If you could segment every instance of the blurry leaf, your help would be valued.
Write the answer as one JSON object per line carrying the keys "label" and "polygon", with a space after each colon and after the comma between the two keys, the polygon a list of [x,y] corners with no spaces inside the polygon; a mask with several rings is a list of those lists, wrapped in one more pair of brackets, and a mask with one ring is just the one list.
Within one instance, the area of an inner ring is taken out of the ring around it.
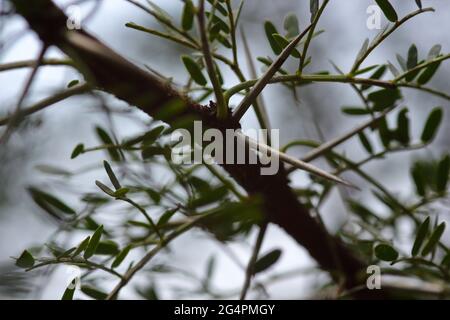
{"label": "blurry leaf", "polygon": [[166,149],[162,147],[156,146],[149,146],[151,147],[146,147],[146,148],[142,150],[142,158],[145,160],[153,157],[159,155],[165,155],[166,153]]}
{"label": "blurry leaf", "polygon": [[198,84],[202,86],[206,85],[207,81],[202,72],[200,67],[193,59],[186,55],[182,55],[182,60],[187,70],[194,81]]}
{"label": "blurry leaf", "polygon": [[97,179],[95,182],[98,187],[104,192],[110,196],[113,197],[115,197],[114,191],[99,181]]}
{"label": "blurry leaf", "polygon": [[401,99],[401,95],[400,90],[396,89],[380,89],[382,90],[375,91],[369,94],[368,96],[368,100],[374,103],[374,109],[377,111],[381,111],[385,109],[393,106],[397,101],[397,100]]}
{"label": "blurry leaf", "polygon": [[116,268],[117,267],[121,264],[128,254],[132,247],[133,246],[129,245],[122,249],[116,257],[112,264],[112,268]]}
{"label": "blurry leaf", "polygon": [[16,261],[15,265],[19,267],[25,269],[30,268],[34,266],[35,260],[34,258],[29,251],[25,250],[24,250],[21,255]]}
{"label": "blurry leaf", "polygon": [[378,220],[379,219],[377,215],[372,211],[368,208],[362,204],[356,201],[350,199],[346,201],[351,211],[361,218],[363,221],[370,222],[370,218],[374,218]]}
{"label": "blurry leaf", "polygon": [[114,192],[114,197],[118,198],[122,198],[126,196],[126,195],[130,190],[131,189],[127,188],[124,187],[119,189]]}
{"label": "blurry leaf", "polygon": [[91,257],[95,254],[99,244],[101,236],[103,232],[103,226],[100,226],[94,233],[91,238],[87,247],[84,253],[84,257],[85,259],[89,259]]}
{"label": "blurry leaf", "polygon": [[95,288],[88,286],[82,286],[81,289],[82,292],[90,297],[95,299],[98,300],[104,300],[106,299],[108,295],[105,293]]}
{"label": "blurry leaf", "polygon": [[116,190],[121,188],[121,186],[110,165],[105,159],[103,163],[104,165],[105,171],[106,171],[111,182],[116,189]]}
{"label": "blurry leaf", "polygon": [[95,254],[100,255],[109,255],[114,256],[119,253],[119,247],[117,243],[111,240],[107,240],[105,241],[100,241],[98,244]]}
{"label": "blurry leaf", "polygon": [[[106,145],[114,145],[113,141],[106,131],[102,128],[98,126],[96,128],[96,132],[100,140]],[[108,147],[107,150],[109,155],[113,161],[120,161],[121,157],[118,151],[115,147]]]}
{"label": "blurry leaf", "polygon": [[375,248],[374,252],[376,257],[381,260],[386,261],[393,261],[397,259],[398,257],[398,252],[391,246],[387,244],[380,244],[375,247]]}
{"label": "blurry leaf", "polygon": [[388,60],[388,64],[387,64],[389,69],[394,76],[397,77],[401,74],[400,73],[396,67],[389,61]]}
{"label": "blurry leaf", "polygon": [[165,128],[165,127],[161,125],[162,126],[158,126],[152,129],[145,134],[143,138],[143,145],[150,145],[154,143],[160,136],[164,130]]}
{"label": "blurry leaf", "polygon": [[67,176],[69,176],[73,174],[69,171],[55,166],[47,165],[36,165],[35,168],[40,171],[44,173],[56,175]]}
{"label": "blurry leaf", "polygon": [[[387,68],[386,65],[381,65],[370,77],[370,79],[374,80],[378,80],[382,78],[385,73]],[[363,90],[363,91],[368,89],[372,86],[368,84],[364,84],[361,86],[361,90]]]}
{"label": "blurry leaf", "polygon": [[385,148],[385,149],[389,149],[391,140],[391,132],[388,126],[386,118],[384,117],[378,121],[378,130],[381,142]]}
{"label": "blurry leaf", "polygon": [[409,120],[407,115],[408,111],[409,110],[405,108],[400,111],[398,115],[397,122],[396,138],[401,144],[406,145],[408,145],[410,141],[409,124]]}
{"label": "blurry leaf", "polygon": [[77,256],[86,249],[88,245],[90,240],[90,236],[88,236],[79,244],[76,250],[72,255],[72,257],[76,257]]}
{"label": "blurry leaf", "polygon": [[359,61],[366,53],[368,49],[370,43],[368,38],[366,38],[359,52],[358,53],[356,58],[355,61]]}
{"label": "blurry leaf", "polygon": [[418,63],[418,50],[416,46],[416,45],[413,44],[409,49],[408,54],[407,64],[407,68],[408,70],[412,69],[416,67]]}
{"label": "blurry leaf", "polygon": [[159,300],[158,295],[154,286],[149,286],[149,287],[142,289],[144,288],[136,288],[136,292],[142,297],[147,300]]}
{"label": "blurry leaf", "polygon": [[266,270],[275,264],[279,259],[281,255],[282,251],[280,249],[276,249],[272,251],[263,256],[256,261],[254,265],[253,272],[255,274],[262,272]]}
{"label": "blurry leaf", "polygon": [[425,196],[425,191],[426,193],[425,186],[425,180],[422,172],[420,167],[418,166],[414,166],[411,171],[411,174],[416,187],[416,191],[418,195],[423,196],[421,197]]}
{"label": "blurry leaf", "polygon": [[409,69],[407,66],[407,62],[406,61],[401,55],[397,54],[396,53],[396,57],[399,64],[403,71],[405,71]]}
{"label": "blurry leaf", "polygon": [[[75,211],[60,200],[52,195],[42,191],[34,187],[29,187],[28,190],[32,198],[37,205],[50,214],[55,217],[59,217],[58,212],[59,211],[71,215],[76,213]],[[55,211],[56,208],[58,211]]]}
{"label": "blurry leaf", "polygon": [[206,0],[212,5],[214,5],[215,9],[223,15],[226,16],[228,16],[228,12],[225,8],[220,2],[224,2],[222,1],[210,0]]}
{"label": "blurry leaf", "polygon": [[310,0],[310,4],[311,22],[315,21],[314,20],[316,15],[317,15],[319,8],[319,0]]}
{"label": "blurry leaf", "polygon": [[427,60],[432,60],[439,56],[441,52],[442,48],[443,47],[439,44],[435,45],[430,49],[430,50],[428,54]]}
{"label": "blurry leaf", "polygon": [[422,4],[421,0],[415,0],[417,5],[421,10],[422,8]]}
{"label": "blurry leaf", "polygon": [[398,20],[398,16],[395,10],[392,6],[388,0],[375,0],[376,2],[383,12],[388,20],[392,22],[396,22]]}
{"label": "blurry leaf", "polygon": [[423,85],[428,83],[434,76],[439,68],[441,64],[441,62],[437,62],[430,64],[420,75],[417,81],[419,83],[417,84]]}
{"label": "blurry leaf", "polygon": [[79,80],[73,80],[68,83],[67,88],[71,88],[79,84]]}
{"label": "blurry leaf", "polygon": [[425,143],[427,143],[433,140],[435,136],[442,121],[443,116],[443,112],[441,108],[437,107],[433,109],[428,117],[421,136],[421,140]]}
{"label": "blurry leaf", "polygon": [[370,111],[362,107],[342,107],[341,111],[345,114],[352,115],[366,115],[370,114]]}
{"label": "blurry leaf", "polygon": [[[219,17],[217,15],[213,15],[215,16],[212,16],[212,22],[220,27],[220,28],[225,34],[229,34],[230,33],[230,29],[227,23]],[[211,19],[211,13],[209,12],[205,12],[205,15],[209,18],[207,19]]]}
{"label": "blurry leaf", "polygon": [[427,235],[428,235],[429,231],[430,217],[427,217],[418,229],[414,243],[411,253],[412,256],[416,256],[419,252]]}
{"label": "blurry leaf", "polygon": [[159,219],[156,225],[157,225],[158,228],[164,226],[178,210],[178,208],[173,208],[175,209],[170,209],[164,212],[164,213]]}
{"label": "blurry leaf", "polygon": [[450,171],[450,156],[446,155],[439,163],[438,166],[436,180],[436,187],[438,192],[445,192],[447,187]]}
{"label": "blurry leaf", "polygon": [[270,21],[266,21],[264,25],[265,33],[271,47],[274,53],[278,55],[282,52],[282,47],[280,47],[280,46],[273,36],[273,34],[278,34],[278,32],[275,26]]}
{"label": "blurry leaf", "polygon": [[299,28],[299,24],[298,19],[295,13],[288,13],[284,19],[284,23],[283,24],[284,28],[287,33],[286,36],[288,39],[296,36],[300,33]]}
{"label": "blurry leaf", "polygon": [[366,136],[363,131],[362,131],[358,133],[358,137],[359,137],[361,143],[365,149],[368,153],[373,154],[373,148],[370,142]]}
{"label": "blurry leaf", "polygon": [[73,300],[74,293],[76,288],[76,277],[75,280],[74,278],[66,289],[61,299],[62,300]]}
{"label": "blurry leaf", "polygon": [[[353,74],[358,75],[364,74],[366,73],[373,70],[374,69],[378,67],[378,65],[373,65],[368,67],[366,67],[358,70]],[[339,73],[342,73],[343,75],[342,71]]]}
{"label": "blurry leaf", "polygon": [[72,152],[71,157],[71,159],[73,159],[80,155],[80,154],[84,153],[84,144],[78,144],[74,149]]}
{"label": "blurry leaf", "polygon": [[191,29],[193,25],[195,12],[194,11],[195,9],[192,0],[186,0],[185,3],[183,10],[182,17],[182,23],[181,23],[183,30],[187,31]]}
{"label": "blurry leaf", "polygon": [[215,265],[216,260],[214,256],[211,256],[208,260],[206,271],[206,277],[207,281],[210,281],[212,277],[214,271]]}
{"label": "blurry leaf", "polygon": [[[283,49],[290,44],[289,40],[279,34],[272,34],[273,37],[280,47],[281,48]],[[291,53],[292,56],[296,58],[300,58],[301,56],[300,52],[296,49],[294,48]]]}
{"label": "blurry leaf", "polygon": [[214,189],[211,189],[207,191],[202,193],[197,197],[196,198],[191,200],[188,207],[195,208],[211,204],[218,201],[222,200],[228,193],[228,188],[225,186],[221,186]]}
{"label": "blurry leaf", "polygon": [[445,230],[446,225],[443,221],[433,232],[430,237],[428,241],[425,245],[422,251],[422,256],[425,256],[432,252],[436,247],[439,241]]}

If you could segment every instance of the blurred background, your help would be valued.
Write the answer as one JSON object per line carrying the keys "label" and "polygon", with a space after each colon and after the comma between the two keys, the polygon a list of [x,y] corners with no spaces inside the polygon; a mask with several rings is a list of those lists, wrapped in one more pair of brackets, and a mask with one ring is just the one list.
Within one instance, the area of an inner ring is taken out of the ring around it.
{"label": "blurred background", "polygon": [[[107,116],[97,98],[84,96],[70,98],[39,113],[12,135],[8,143],[0,146],[0,298],[32,298],[59,299],[72,277],[68,267],[60,266],[50,272],[34,272],[28,275],[15,268],[11,257],[17,257],[23,249],[46,243],[57,227],[31,200],[25,188],[32,184],[46,185],[53,190],[64,193],[66,201],[77,209],[78,202],[72,191],[77,189],[96,191],[94,180],[105,175],[99,170],[91,170],[79,176],[69,186],[64,183],[64,178],[46,175],[44,166],[52,165],[73,173],[92,165],[99,167],[106,154],[100,152],[70,160],[71,151],[80,142],[92,147],[99,144],[93,130],[98,123],[119,133],[122,138],[142,131],[148,122],[145,115],[110,97],[105,97],[109,108],[118,112]],[[179,83],[184,83],[188,76],[179,57],[187,50],[160,39],[125,27],[125,23],[131,22],[158,29],[155,19],[123,0],[103,1],[75,1],[83,13],[82,26],[133,62],[142,67],[146,65]],[[316,84],[299,89],[297,101],[288,89],[280,85],[271,85],[263,93],[273,128],[281,129],[281,145],[295,139],[320,139],[314,122],[318,123],[325,138],[330,138],[344,132],[362,120],[346,117],[340,112],[341,106],[360,104],[357,96],[350,86],[335,84]],[[371,0],[331,0],[317,28],[326,30],[312,44],[310,53],[314,61],[307,71],[316,72],[324,70],[334,71],[331,61],[344,70],[349,70],[364,40],[375,37],[380,30],[369,30],[365,24],[369,16],[366,9],[375,2]],[[203,274],[210,256],[215,256],[217,268],[213,277],[214,286],[225,292],[233,292],[243,284],[244,274],[230,256],[230,252],[243,263],[247,262],[257,232],[252,232],[248,239],[230,243],[227,249],[196,231],[171,244],[169,255],[156,262],[161,263],[170,258],[171,266],[180,266],[195,274]],[[283,248],[281,260],[271,272],[261,278],[280,274],[285,276],[267,286],[269,297],[275,299],[306,298],[324,281],[325,275],[311,268],[315,265],[306,252],[280,229],[271,224],[261,251]],[[395,55],[399,53],[405,56],[412,42],[418,46],[420,57],[425,58],[430,48],[436,44],[442,44],[444,52],[450,52],[450,1],[436,0],[423,0],[424,6],[433,6],[437,12],[420,15],[401,28],[371,55],[365,65],[395,61]],[[303,28],[309,23],[309,0],[270,1],[266,0],[245,0],[241,20],[241,27],[247,36],[259,73],[262,65],[255,60],[257,56],[273,56],[264,34],[263,23],[268,18],[282,30],[283,17],[290,12],[296,13]],[[370,163],[367,170],[401,198],[411,195],[412,184],[409,175],[409,165],[414,159],[422,157],[436,157],[449,148],[448,121],[444,121],[445,125],[435,142],[425,150],[393,155],[387,160]],[[0,17],[0,64],[36,58],[41,44],[20,17]],[[67,67],[42,67],[24,105],[29,105],[63,88],[72,80],[83,80],[79,74]],[[440,106],[448,107],[448,101],[410,89],[404,89],[405,105],[409,106],[413,137],[419,135],[425,118],[433,107]],[[0,117],[13,109],[29,73],[29,69],[0,72]],[[331,231],[336,230],[347,220],[346,209],[337,195],[332,195],[323,210],[325,223]],[[160,298],[178,298],[177,293],[190,286],[190,282],[182,277],[162,275],[154,278]],[[450,93],[450,63],[444,63],[439,72],[429,85]],[[183,2],[179,0],[154,0],[156,4],[165,10],[175,19],[180,19]],[[353,140],[340,147],[351,159],[361,159],[364,153],[358,142]],[[392,0],[400,17],[417,8],[414,0]],[[370,190],[356,191],[352,196],[369,204],[373,201]],[[244,128],[258,128],[256,119],[250,111],[243,121]],[[229,86],[237,83],[237,79],[224,68],[225,84]],[[292,185],[304,185],[304,174],[298,173],[293,176]],[[52,48],[45,57],[62,57],[61,52]],[[241,63],[247,71],[245,56],[241,44],[239,54]],[[128,287],[124,298],[138,297]],[[74,1],[56,1],[60,6],[69,6]],[[295,71],[295,64],[289,61],[284,67]],[[300,156],[304,150],[296,149],[291,154]],[[348,176],[357,186],[360,182],[356,177]],[[6,10],[8,1],[1,0],[1,7]],[[388,22],[382,15],[382,26]],[[405,240],[409,235],[405,225]],[[236,105],[239,97],[231,102]],[[318,162],[323,168],[327,164]]]}

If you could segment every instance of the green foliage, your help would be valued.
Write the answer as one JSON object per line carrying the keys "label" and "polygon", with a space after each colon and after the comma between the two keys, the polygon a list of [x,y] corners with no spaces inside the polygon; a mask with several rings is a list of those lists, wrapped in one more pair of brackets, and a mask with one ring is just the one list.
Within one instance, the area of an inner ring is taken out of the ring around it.
{"label": "green foliage", "polygon": [[[450,262],[449,247],[443,242],[445,226],[438,216],[448,194],[450,170],[450,156],[431,157],[431,153],[411,155],[410,173],[415,191],[403,189],[399,194],[379,176],[372,176],[370,164],[383,161],[388,172],[396,172],[389,159],[396,152],[410,152],[429,146],[440,132],[444,117],[443,107],[434,108],[424,120],[414,116],[414,109],[402,104],[410,101],[406,88],[450,100],[447,93],[427,86],[435,77],[440,67],[450,56],[442,52],[442,45],[434,45],[424,58],[421,44],[408,44],[396,58],[395,63],[385,60],[366,66],[369,55],[405,23],[429,9],[418,10],[400,19],[394,1],[374,0],[391,23],[373,39],[366,39],[359,50],[352,68],[347,71],[332,63],[336,74],[310,54],[309,48],[323,31],[316,28],[329,1],[310,0],[311,27],[294,47],[292,41],[309,26],[293,13],[287,13],[282,21],[265,21],[260,32],[265,34],[270,55],[256,58],[263,66],[264,76],[257,79],[247,80],[241,52],[239,30],[246,36],[246,24],[238,24],[244,0],[238,6],[230,0],[207,0],[203,13],[195,0],[183,0],[182,8],[175,18],[149,1],[143,8],[160,26],[154,29],[127,22],[126,27],[170,41],[187,49],[180,58],[190,78],[178,88],[201,105],[210,99],[217,103],[223,95],[226,109],[237,110],[227,103],[242,95],[254,106],[261,127],[271,127],[260,113],[264,109],[254,90],[275,83],[284,85],[302,105],[303,90],[314,90],[311,84],[334,83],[350,86],[359,100],[341,108],[342,116],[364,124],[354,129],[342,127],[343,137],[332,137],[326,142],[298,140],[289,141],[283,152],[292,147],[300,147],[320,153],[313,160],[322,158],[334,174],[347,176],[363,191],[368,190],[371,199],[348,192],[339,193],[348,210],[348,219],[326,245],[334,245],[335,238],[366,263],[381,265],[383,273],[419,279],[434,285],[448,281]],[[92,299],[106,299],[109,294],[98,288],[112,279],[123,285],[133,278],[136,267],[146,276],[135,290],[143,299],[159,299],[160,275],[183,276],[194,284],[195,289],[179,292],[183,296],[193,297],[230,298],[217,289],[213,281],[221,258],[209,256],[200,274],[191,272],[183,265],[171,265],[171,243],[192,229],[204,239],[212,239],[224,246],[245,240],[251,232],[267,222],[271,209],[284,203],[267,203],[260,193],[260,181],[254,181],[246,194],[241,184],[249,172],[244,168],[226,168],[228,172],[216,165],[195,164],[181,165],[173,162],[170,156],[173,145],[168,136],[174,128],[189,127],[197,118],[188,114],[186,104],[178,98],[158,106],[155,118],[172,124],[171,128],[154,120],[146,122],[146,127],[131,138],[115,131],[113,125],[95,126],[95,132],[99,145],[89,147],[83,143],[77,144],[69,156],[74,159],[83,154],[86,159],[93,152],[105,151],[109,160],[93,162],[91,168],[78,171],[49,166],[39,168],[41,173],[63,180],[80,199],[82,211],[76,211],[60,198],[53,195],[46,188],[28,187],[29,193],[36,204],[60,223],[57,234],[75,235],[64,243],[57,236],[39,251],[25,250],[15,262],[18,267],[26,269],[47,265],[68,264],[80,266],[83,270],[81,292]],[[282,278],[276,267],[283,250],[277,249],[261,254],[257,245],[252,244],[250,265],[246,266],[250,291],[265,294],[264,284],[273,278],[258,277],[261,273],[274,274],[273,279]],[[292,194],[321,223],[320,210],[336,187],[328,181],[311,175],[300,188],[293,188]],[[97,190],[82,190],[74,178],[91,170],[104,176],[95,182]],[[400,226],[405,220],[411,223],[410,252],[397,245],[400,239]],[[345,144],[354,139],[363,152],[357,160],[347,155]],[[271,181],[295,182],[294,168],[287,168],[286,177],[278,176]],[[161,77],[161,90],[172,96],[170,85],[179,82]],[[74,279],[63,295],[62,300],[72,300],[76,291]],[[234,112],[229,123],[213,122],[222,129],[241,120]],[[107,111],[108,120],[122,115],[114,111]],[[250,76],[258,78],[258,72],[249,64]],[[73,88],[80,83],[74,79],[66,87]],[[287,46],[293,46],[286,56],[280,55]],[[228,174],[239,169],[239,180]],[[204,31],[197,28],[202,18],[205,25]],[[211,103],[211,116],[216,115],[215,105]],[[320,119],[314,118],[315,126],[321,127]],[[201,114],[208,109],[196,106]],[[248,62],[256,59],[248,52]],[[223,78],[231,72],[236,78]],[[417,6],[422,9],[422,1],[416,0]],[[206,57],[211,57],[212,65],[207,63]],[[288,58],[295,64],[283,63]],[[423,128],[417,136],[415,128]]]}

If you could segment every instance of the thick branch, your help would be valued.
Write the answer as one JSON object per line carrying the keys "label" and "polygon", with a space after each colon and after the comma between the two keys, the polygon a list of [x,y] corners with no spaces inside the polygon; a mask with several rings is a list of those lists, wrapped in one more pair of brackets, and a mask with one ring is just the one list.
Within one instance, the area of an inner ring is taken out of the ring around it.
{"label": "thick branch", "polygon": [[[91,85],[110,93],[147,113],[151,117],[164,121],[174,126],[184,118],[192,121],[196,119],[203,121],[203,127],[213,127],[223,130],[227,128],[238,128],[240,124],[229,120],[219,122],[209,108],[196,104],[153,75],[146,72],[129,62],[83,30],[69,32],[66,28],[66,15],[49,0],[11,0],[17,10],[28,22],[30,26],[39,36],[45,44],[57,46],[69,56]],[[345,284],[348,289],[364,283],[365,266],[336,238],[329,235],[325,229],[311,216],[306,208],[300,203],[288,184],[288,180],[283,168],[274,176],[261,176],[259,165],[233,165],[227,164],[223,166],[234,179],[244,187],[248,193],[260,195],[263,200],[263,208],[268,220],[280,226],[300,244],[305,247],[322,268],[330,272],[332,276],[338,272],[345,277]]]}

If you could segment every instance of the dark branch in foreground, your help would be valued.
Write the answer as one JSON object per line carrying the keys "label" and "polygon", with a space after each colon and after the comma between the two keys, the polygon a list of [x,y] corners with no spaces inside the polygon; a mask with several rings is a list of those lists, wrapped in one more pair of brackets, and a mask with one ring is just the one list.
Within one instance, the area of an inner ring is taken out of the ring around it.
{"label": "dark branch in foreground", "polygon": [[[66,27],[67,16],[50,0],[11,0],[19,14],[23,16],[45,44],[57,46],[73,60],[77,68],[85,77],[88,83],[98,89],[109,93],[139,109],[156,119],[164,121],[174,127],[186,122],[191,123],[195,120],[201,120],[204,127],[213,127],[222,130],[229,128],[238,128],[240,124],[231,120],[218,121],[213,110],[206,106],[198,105],[158,78],[144,71],[123,58],[84,30],[68,31]],[[327,270],[334,279],[342,281],[346,289],[365,284],[366,268],[339,239],[331,235],[310,215],[308,211],[299,201],[289,186],[289,181],[283,168],[274,176],[261,176],[259,165],[223,165],[229,173],[251,195],[259,195],[263,201],[264,213],[269,221],[280,226],[301,245],[305,247],[322,269]],[[379,290],[371,291],[363,290],[358,293],[358,297],[379,298],[383,293]]]}

